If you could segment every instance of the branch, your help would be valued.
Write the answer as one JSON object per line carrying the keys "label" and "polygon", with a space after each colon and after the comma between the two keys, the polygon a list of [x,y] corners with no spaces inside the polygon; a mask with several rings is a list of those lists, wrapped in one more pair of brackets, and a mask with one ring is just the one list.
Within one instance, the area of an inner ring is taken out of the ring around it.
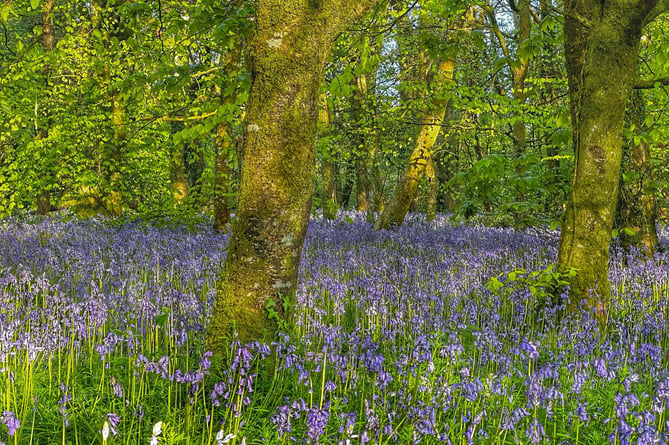
{"label": "branch", "polygon": [[511,63],[511,61],[505,39],[501,32],[496,19],[493,9],[488,5],[482,7],[486,12],[490,21],[491,28],[493,33],[497,38],[503,53],[508,62]]}
{"label": "branch", "polygon": [[204,120],[217,114],[219,110],[215,110],[201,115],[187,116],[143,116],[140,120],[147,121],[152,121],[175,122],[184,122]]}
{"label": "branch", "polygon": [[669,76],[667,77],[647,80],[643,79],[637,79],[635,84],[633,88],[636,89],[653,89],[657,84],[664,85],[669,85]]}
{"label": "branch", "polygon": [[648,15],[644,21],[644,26],[656,19],[660,15],[668,11],[669,11],[669,0],[659,0],[655,6]]}

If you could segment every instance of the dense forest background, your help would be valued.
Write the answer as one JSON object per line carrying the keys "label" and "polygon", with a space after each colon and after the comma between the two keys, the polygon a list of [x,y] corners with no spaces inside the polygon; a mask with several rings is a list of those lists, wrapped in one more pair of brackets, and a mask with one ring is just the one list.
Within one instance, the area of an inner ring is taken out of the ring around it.
{"label": "dense forest background", "polygon": [[[215,213],[218,226],[223,228],[234,208],[242,154],[239,150],[250,80],[246,43],[254,24],[254,5],[240,1],[30,1],[4,2],[0,7],[0,83],[0,212],[4,215],[24,210],[46,213],[66,207],[81,215],[120,215],[123,211]],[[565,208],[574,162],[563,40],[562,6],[550,0],[509,2],[380,1],[364,19],[339,38],[327,66],[322,90],[318,152],[318,176],[313,206],[330,216],[336,208],[367,211],[372,221],[389,205],[408,166],[417,166],[418,190],[410,195],[412,211],[447,212],[464,219],[476,217],[494,225],[558,224]],[[617,230],[631,235],[636,225],[625,220],[625,204],[638,202],[642,193],[655,198],[659,218],[667,219],[667,89],[660,83],[636,90],[628,106],[625,127],[625,152]],[[643,32],[639,68],[640,79],[661,79],[667,72],[666,19],[659,18]],[[642,145],[650,156],[639,158],[633,150]],[[417,153],[417,147],[427,147],[427,153]]]}

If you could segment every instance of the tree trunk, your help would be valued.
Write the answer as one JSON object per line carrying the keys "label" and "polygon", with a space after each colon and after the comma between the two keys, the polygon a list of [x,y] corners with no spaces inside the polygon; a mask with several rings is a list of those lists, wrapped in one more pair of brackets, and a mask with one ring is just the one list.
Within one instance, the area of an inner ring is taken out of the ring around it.
{"label": "tree trunk", "polygon": [[349,159],[345,162],[344,177],[344,185],[343,185],[340,198],[338,200],[345,209],[347,209],[352,194],[353,188],[353,178],[355,170],[353,161]]}
{"label": "tree trunk", "polygon": [[[231,217],[229,204],[233,171],[230,165],[230,157],[235,154],[236,143],[234,143],[232,131],[233,115],[229,115],[218,124],[216,138],[216,147],[214,171],[214,227],[225,232]],[[236,71],[240,69],[243,42],[240,38],[236,47],[228,49],[223,69],[227,77],[232,77]],[[221,98],[221,103],[227,107],[235,103],[236,98],[234,94],[226,94],[217,86],[217,90]],[[238,1],[235,5],[238,7],[242,3]]]}
{"label": "tree trunk", "polygon": [[[393,198],[375,224],[375,229],[386,229],[400,226],[404,220],[412,201],[415,196],[418,185],[425,172],[428,161],[432,156],[431,151],[438,136],[445,114],[445,110],[448,100],[441,91],[432,98],[431,111],[420,118],[420,131],[416,141],[416,145],[410,156],[409,163],[402,179],[398,184]],[[445,85],[453,80],[454,66],[454,59],[448,59],[440,63],[437,75],[433,81],[437,87],[438,92]]]}
{"label": "tree trunk", "polygon": [[184,156],[184,147],[185,143],[183,142],[174,145],[170,159],[170,177],[173,193],[174,201],[176,205],[181,205],[188,199],[189,189],[186,174],[186,168]]}
{"label": "tree trunk", "polygon": [[226,259],[218,281],[217,294],[207,338],[208,347],[216,354],[223,354],[233,331],[243,341],[272,338],[278,324],[269,315],[285,320],[284,302],[292,299],[296,288],[299,262],[310,213],[315,167],[315,142],[317,133],[318,96],[325,63],[336,37],[371,5],[372,0],[327,0],[305,2],[300,0],[260,0],[257,5],[255,34],[251,43],[252,79],[247,114],[243,152],[244,156],[238,206]]}
{"label": "tree trunk", "polygon": [[433,156],[430,156],[427,160],[425,175],[427,180],[428,186],[427,206],[426,215],[427,221],[432,221],[436,218],[437,212],[437,193],[439,185],[437,175],[436,177],[433,160]]}
{"label": "tree trunk", "polygon": [[[323,154],[322,165],[322,175],[323,185],[321,198],[323,210],[323,215],[325,219],[335,219],[337,210],[336,191],[336,182],[334,156],[331,150],[331,145],[329,140]],[[330,115],[327,97],[324,93],[321,99],[321,108],[319,109],[320,137],[329,138],[331,131]]]}
{"label": "tree trunk", "polygon": [[229,201],[230,185],[232,173],[229,163],[230,154],[234,149],[231,124],[229,121],[225,120],[218,124],[216,138],[216,146],[214,180],[215,184],[214,199],[214,227],[225,232],[227,225],[230,221],[230,212]]}
{"label": "tree trunk", "polygon": [[[610,293],[608,274],[609,247],[615,214],[622,153],[622,135],[625,109],[635,78],[640,36],[642,27],[655,1],[623,1],[617,0],[597,5],[593,11],[583,68],[583,80],[578,107],[575,169],[572,189],[561,236],[557,260],[558,270],[577,269],[577,274],[570,284],[570,309],[575,309],[584,303],[586,307],[593,309],[602,326],[606,323],[606,306]],[[573,36],[566,35],[567,42]]]}
{"label": "tree trunk", "polygon": [[[113,76],[111,70],[111,65],[108,61],[102,69],[101,78],[103,86],[106,90],[110,113],[111,133],[107,141],[102,143],[101,164],[103,166],[102,173],[104,185],[101,189],[104,209],[109,216],[119,216],[122,211],[122,175],[123,153],[126,143],[127,132],[123,100],[120,91],[113,83]],[[110,40],[114,37],[120,41],[126,39],[128,35],[123,28],[123,24],[118,9],[126,0],[120,0],[111,6],[108,5],[107,0],[96,0],[92,2],[94,12],[92,18],[92,24],[94,28],[100,29],[105,37],[105,48],[108,48]],[[109,13],[115,15],[115,20],[109,20],[111,29],[104,29],[105,24],[101,20],[104,8],[113,8]]]}
{"label": "tree trunk", "polygon": [[[622,174],[620,180],[620,190],[616,215],[616,227],[619,231],[621,243],[627,248],[634,246],[652,258],[654,255],[658,240],[656,224],[656,208],[652,185],[653,180],[650,150],[649,146],[644,140],[635,143],[634,139],[625,141],[623,148]],[[638,135],[641,131],[645,118],[643,95],[640,90],[634,90],[628,109],[628,122],[636,127],[633,134]]]}
{"label": "tree trunk", "polygon": [[[54,47],[53,18],[53,11],[55,4],[55,0],[46,0],[42,14],[42,43],[45,51],[49,53],[53,51]],[[37,210],[38,214],[45,215],[55,209],[51,201],[51,196],[47,184],[39,192],[37,198]],[[44,141],[48,138],[51,121],[48,117],[46,127],[42,128],[38,131],[37,138]],[[48,91],[51,90],[49,85],[50,69],[48,62],[47,62],[44,69],[45,83],[45,93],[48,98]],[[53,181],[52,165],[45,165],[43,171],[45,175],[44,181]],[[43,144],[48,144],[48,142],[43,142]]]}
{"label": "tree trunk", "polygon": [[366,105],[368,90],[368,77],[365,73],[355,78],[354,92],[351,101],[351,107],[354,120],[356,123],[356,129],[354,130],[353,139],[355,143],[355,166],[357,182],[357,211],[368,211],[370,207],[370,195],[374,192],[371,190],[370,173],[370,160],[375,154],[375,147],[370,143],[368,135],[369,130],[365,124],[365,113],[368,112]]}
{"label": "tree trunk", "polygon": [[583,82],[584,69],[589,31],[589,26],[583,22],[592,20],[595,0],[565,0],[564,28],[565,65],[566,67],[570,102],[570,111],[572,127],[572,140],[574,152],[578,144],[578,120]]}
{"label": "tree trunk", "polygon": [[[527,93],[525,90],[525,81],[529,70],[530,60],[527,47],[530,42],[531,31],[530,0],[518,0],[518,32],[517,36],[518,52],[516,64],[511,64],[510,59],[509,61],[512,73],[512,91],[514,98],[518,103],[519,107],[525,104],[527,100]],[[512,131],[514,142],[514,150],[517,156],[521,156],[525,153],[527,144],[527,133],[523,113],[519,108],[512,125]],[[519,162],[518,170],[522,172],[523,168]]]}

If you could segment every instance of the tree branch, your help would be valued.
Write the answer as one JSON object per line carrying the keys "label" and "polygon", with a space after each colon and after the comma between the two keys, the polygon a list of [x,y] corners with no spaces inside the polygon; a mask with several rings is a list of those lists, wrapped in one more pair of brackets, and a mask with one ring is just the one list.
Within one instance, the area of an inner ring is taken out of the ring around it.
{"label": "tree branch", "polygon": [[633,89],[653,89],[657,84],[664,85],[669,85],[669,76],[667,77],[647,80],[645,79],[637,79]]}

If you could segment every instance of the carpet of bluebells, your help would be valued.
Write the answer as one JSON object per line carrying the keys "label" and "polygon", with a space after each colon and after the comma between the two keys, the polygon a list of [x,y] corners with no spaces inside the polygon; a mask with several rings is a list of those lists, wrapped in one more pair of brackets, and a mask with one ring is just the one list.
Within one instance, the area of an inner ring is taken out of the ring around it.
{"label": "carpet of bluebells", "polygon": [[4,220],[0,225],[0,443],[7,444],[367,444],[419,443],[482,444],[669,444],[668,302],[669,298],[669,254],[661,253],[652,261],[614,247],[610,277],[614,288],[606,336],[586,312],[564,316],[560,308],[564,298],[546,296],[549,280],[560,279],[549,267],[556,257],[558,233],[541,230],[518,231],[477,226],[452,226],[444,217],[430,223],[413,216],[399,231],[372,231],[362,215],[349,214],[336,221],[313,220],[309,228],[291,326],[271,344],[233,342],[226,357],[216,364],[203,346],[207,321],[215,296],[216,273],[224,259],[227,238],[204,225],[187,228],[176,224],[158,227],[137,222],[113,225],[103,220],[81,220],[62,218]]}

